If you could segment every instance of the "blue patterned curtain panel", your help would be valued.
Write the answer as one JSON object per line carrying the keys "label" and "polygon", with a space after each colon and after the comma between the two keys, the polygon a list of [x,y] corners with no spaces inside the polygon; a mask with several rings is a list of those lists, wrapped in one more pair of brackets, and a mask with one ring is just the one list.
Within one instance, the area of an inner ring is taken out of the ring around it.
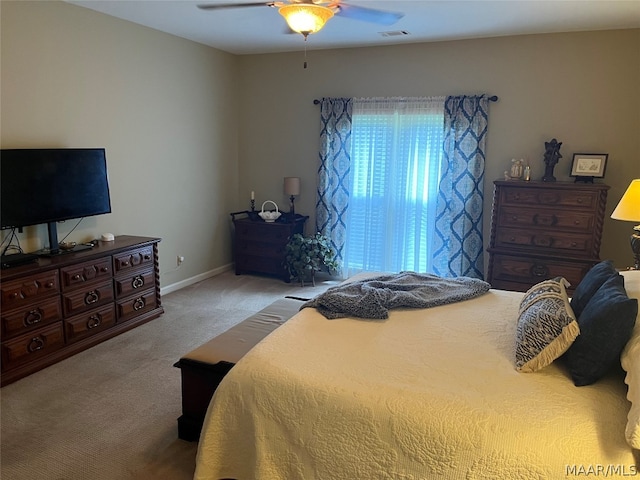
{"label": "blue patterned curtain panel", "polygon": [[485,160],[485,148],[488,118],[488,97],[484,96],[461,96],[447,97],[445,104],[445,135],[442,174],[438,196],[434,259],[434,272],[441,276],[466,276],[483,279],[484,275],[483,260],[483,183]]}
{"label": "blue patterned curtain panel", "polygon": [[321,126],[316,213],[316,231],[326,236],[330,239],[335,250],[338,263],[342,266],[347,223],[346,219],[349,203],[348,178],[350,173],[351,151],[352,99],[348,98],[323,98],[321,102]]}

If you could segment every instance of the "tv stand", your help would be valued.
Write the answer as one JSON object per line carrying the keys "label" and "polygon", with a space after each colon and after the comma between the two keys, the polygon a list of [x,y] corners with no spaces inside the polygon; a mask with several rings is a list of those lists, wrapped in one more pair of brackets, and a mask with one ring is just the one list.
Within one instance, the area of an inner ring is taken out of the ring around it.
{"label": "tv stand", "polygon": [[0,289],[1,363],[0,386],[8,384],[160,316],[164,311],[161,304],[157,245],[161,239],[132,236],[119,236],[110,242],[100,242],[92,248],[70,251],[60,255],[38,257],[37,262],[9,268],[0,272]]}

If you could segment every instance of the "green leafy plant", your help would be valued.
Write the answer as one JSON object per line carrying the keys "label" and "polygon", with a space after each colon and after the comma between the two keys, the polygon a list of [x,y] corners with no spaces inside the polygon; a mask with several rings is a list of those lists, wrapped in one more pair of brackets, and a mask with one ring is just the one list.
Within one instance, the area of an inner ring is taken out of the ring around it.
{"label": "green leafy plant", "polygon": [[315,235],[306,237],[301,234],[294,234],[289,240],[285,248],[285,266],[292,280],[298,280],[303,287],[305,279],[310,279],[315,287],[315,273],[324,270],[331,274],[336,274],[339,265],[335,259],[336,255],[334,250],[331,246],[329,239],[320,233],[316,233]]}

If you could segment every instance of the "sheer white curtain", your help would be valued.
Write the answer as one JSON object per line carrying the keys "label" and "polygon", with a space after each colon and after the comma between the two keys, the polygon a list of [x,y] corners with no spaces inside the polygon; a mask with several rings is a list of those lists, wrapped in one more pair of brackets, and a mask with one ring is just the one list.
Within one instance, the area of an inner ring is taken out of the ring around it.
{"label": "sheer white curtain", "polygon": [[348,179],[350,196],[346,222],[348,228],[343,253],[343,275],[348,276],[361,271],[395,272],[405,270],[427,272],[432,270],[432,262],[437,199],[442,157],[445,96],[437,97],[353,98],[350,174]]}

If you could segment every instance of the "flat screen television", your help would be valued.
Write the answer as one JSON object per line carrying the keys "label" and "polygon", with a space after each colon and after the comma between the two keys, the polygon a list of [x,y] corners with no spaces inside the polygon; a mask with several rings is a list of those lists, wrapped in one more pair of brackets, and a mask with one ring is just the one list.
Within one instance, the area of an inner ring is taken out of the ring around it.
{"label": "flat screen television", "polygon": [[110,213],[111,209],[105,148],[63,148],[61,149],[0,149],[0,225],[2,229],[23,227],[41,224],[48,224],[50,254],[59,253],[57,235],[56,222]]}

